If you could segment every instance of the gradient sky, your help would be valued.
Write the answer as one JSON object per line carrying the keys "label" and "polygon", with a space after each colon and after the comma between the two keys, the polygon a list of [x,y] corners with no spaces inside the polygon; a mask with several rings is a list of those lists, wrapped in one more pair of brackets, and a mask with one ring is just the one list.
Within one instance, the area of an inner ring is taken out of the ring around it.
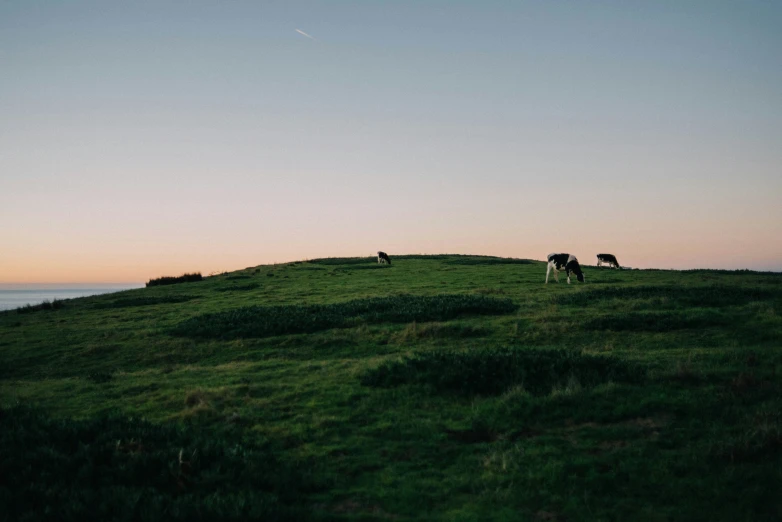
{"label": "gradient sky", "polygon": [[260,264],[318,257],[406,253],[471,253],[543,259],[548,252],[565,251],[592,265],[598,252],[614,252],[622,263],[633,267],[782,269],[782,1],[556,1],[462,2],[136,1],[132,2],[0,0],[0,282],[132,282],[197,270],[207,273]]}

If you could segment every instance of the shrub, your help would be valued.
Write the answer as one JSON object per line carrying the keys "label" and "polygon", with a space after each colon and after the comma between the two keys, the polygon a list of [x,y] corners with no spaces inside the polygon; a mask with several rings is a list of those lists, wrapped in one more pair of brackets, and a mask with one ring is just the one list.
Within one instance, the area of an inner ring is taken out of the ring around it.
{"label": "shrub", "polygon": [[168,285],[189,282],[203,281],[202,273],[198,272],[196,273],[187,273],[177,277],[166,276],[155,279],[150,279],[146,284],[147,287],[156,286]]}
{"label": "shrub", "polygon": [[466,352],[443,350],[421,353],[396,361],[388,362],[364,374],[361,378],[362,385],[381,387],[390,387],[405,384],[419,384],[428,385],[439,391],[451,391],[464,394],[498,395],[509,389],[520,385],[531,394],[540,395],[547,394],[555,389],[568,388],[569,383],[577,381],[581,387],[592,387],[605,381],[624,382],[635,382],[641,380],[645,373],[642,368],[612,357],[591,355],[565,350],[544,350],[513,348],[501,348]]}
{"label": "shrub", "polygon": [[135,419],[109,417],[86,420],[55,420],[26,409],[0,410],[0,447],[4,449],[0,464],[0,477],[8,478],[0,489],[0,519],[9,520],[300,520],[309,518],[306,510],[301,508],[301,495],[319,489],[312,477],[312,469],[302,461],[295,467],[281,462],[272,450],[249,444],[227,431],[204,430],[178,425],[162,426]]}
{"label": "shrub", "polygon": [[500,299],[477,295],[458,295],[444,294],[435,296],[420,296],[404,295],[380,298],[359,299],[336,304],[318,305],[250,306],[224,312],[210,313],[194,317],[179,324],[172,330],[172,334],[185,337],[226,339],[275,336],[284,334],[309,333],[332,328],[345,328],[361,323],[406,323],[416,321],[446,321],[465,314],[492,315],[510,313],[517,308],[509,299]]}
{"label": "shrub", "polygon": [[55,298],[52,301],[46,300],[38,304],[34,305],[27,304],[27,305],[17,308],[16,312],[21,314],[33,312],[43,310],[60,310],[63,306],[63,300],[59,300]]}

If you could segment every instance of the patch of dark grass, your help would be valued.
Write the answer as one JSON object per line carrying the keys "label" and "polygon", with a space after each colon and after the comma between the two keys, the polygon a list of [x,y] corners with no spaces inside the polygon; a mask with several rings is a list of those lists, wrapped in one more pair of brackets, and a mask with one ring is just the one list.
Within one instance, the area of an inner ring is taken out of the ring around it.
{"label": "patch of dark grass", "polygon": [[94,372],[87,375],[87,379],[91,382],[97,384],[102,384],[111,381],[113,378],[113,374],[106,372]]}
{"label": "patch of dark grass", "polygon": [[131,307],[150,306],[165,304],[180,303],[189,301],[196,298],[195,296],[185,295],[168,295],[164,296],[145,296],[124,298],[106,302],[97,303],[94,308],[102,309],[125,308]]}
{"label": "patch of dark grass", "polygon": [[759,287],[716,285],[697,287],[687,287],[668,285],[659,286],[607,287],[596,290],[587,290],[553,296],[553,300],[558,304],[584,307],[608,300],[641,300],[655,299],[662,303],[670,303],[685,307],[719,307],[740,305],[755,301],[759,301],[782,297],[782,293]]}
{"label": "patch of dark grass", "polygon": [[355,264],[343,266],[338,267],[333,270],[338,271],[346,271],[363,270],[370,269],[368,270],[381,269],[391,268],[394,266],[391,264],[379,264],[375,262],[374,264]]}
{"label": "patch of dark grass", "polygon": [[401,343],[414,342],[418,340],[430,339],[459,338],[466,338],[483,336],[491,332],[489,328],[458,323],[426,323],[420,324],[413,322],[399,332],[393,335],[393,340]]}
{"label": "patch of dark grass", "polygon": [[597,317],[586,322],[584,328],[592,330],[663,332],[668,332],[674,330],[702,328],[727,325],[730,321],[728,317],[715,311],[694,309],[674,312],[638,312],[618,313]]}
{"label": "patch of dark grass", "polygon": [[166,276],[154,279],[150,279],[146,284],[146,287],[158,286],[176,284],[190,282],[197,282],[203,280],[202,274],[198,272],[196,273],[187,273],[176,277],[170,276]]}
{"label": "patch of dark grass", "polygon": [[513,312],[517,307],[509,300],[469,294],[444,294],[435,296],[421,296],[403,295],[380,298],[359,299],[347,302],[325,305],[250,306],[224,312],[204,314],[187,320],[176,326],[172,331],[173,335],[195,338],[225,339],[263,337],[287,334],[308,333],[334,328],[344,328],[363,323],[404,323],[416,321],[446,321],[462,315],[498,315]]}
{"label": "patch of dark grass", "polygon": [[226,430],[207,430],[179,425],[162,426],[131,418],[107,417],[84,420],[54,420],[40,413],[21,408],[0,410],[0,446],[4,449],[0,462],[0,477],[8,478],[0,489],[0,519],[11,520],[299,520],[311,518],[301,502],[302,495],[322,488],[313,478],[311,465],[301,461],[294,466],[282,463],[271,449],[255,446]]}
{"label": "patch of dark grass", "polygon": [[230,275],[224,278],[227,280],[239,280],[250,279],[251,277],[250,275],[244,274],[233,274],[235,275]]}
{"label": "patch of dark grass", "polygon": [[16,313],[22,314],[45,310],[58,310],[64,307],[63,300],[59,300],[55,298],[52,301],[46,300],[38,304],[32,305],[29,304],[16,308]]}
{"label": "patch of dark grass", "polygon": [[220,292],[247,291],[252,290],[260,288],[260,284],[256,283],[250,283],[248,284],[231,286],[227,287],[216,288],[215,291]]}
{"label": "patch of dark grass", "polygon": [[747,417],[739,426],[737,433],[718,442],[711,449],[712,455],[721,459],[728,460],[732,463],[749,462],[756,462],[774,457],[782,452],[782,416],[779,411],[760,411]]}
{"label": "patch of dark grass", "polygon": [[611,357],[590,355],[568,350],[543,350],[512,348],[501,348],[468,352],[441,350],[417,354],[397,361],[388,362],[364,374],[361,378],[362,385],[380,387],[391,387],[406,384],[418,384],[431,386],[438,391],[447,391],[470,395],[498,395],[512,387],[521,386],[532,395],[545,395],[556,389],[565,388],[577,381],[580,387],[587,388],[608,381],[634,383],[640,383],[646,374],[642,367]]}

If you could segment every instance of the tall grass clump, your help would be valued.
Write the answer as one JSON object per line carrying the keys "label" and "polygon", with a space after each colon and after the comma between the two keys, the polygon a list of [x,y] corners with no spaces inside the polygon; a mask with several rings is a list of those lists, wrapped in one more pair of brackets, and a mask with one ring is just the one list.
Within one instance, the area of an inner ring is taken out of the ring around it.
{"label": "tall grass clump", "polygon": [[332,328],[345,328],[364,323],[403,323],[429,321],[446,321],[464,315],[496,315],[513,312],[517,307],[509,300],[469,294],[444,294],[433,296],[402,295],[380,298],[359,299],[335,304],[315,305],[251,306],[223,312],[203,314],[182,322],[172,330],[172,334],[183,337],[222,339],[265,337],[287,334],[310,333]]}
{"label": "tall grass clump", "polygon": [[195,282],[204,280],[200,272],[195,273],[186,273],[178,277],[166,276],[154,279],[150,279],[146,284],[146,287],[158,286],[175,284],[189,282]]}
{"label": "tall grass clump", "polygon": [[500,348],[467,352],[440,350],[416,354],[397,361],[386,362],[377,368],[367,372],[360,378],[363,385],[379,387],[391,387],[406,384],[428,385],[438,391],[448,391],[469,395],[498,395],[513,387],[522,386],[528,392],[535,395],[545,395],[556,389],[567,388],[575,379],[584,389],[607,381],[635,383],[642,380],[645,374],[642,368],[629,362],[611,357],[591,355],[567,350],[544,350],[513,348]]}
{"label": "tall grass clump", "polygon": [[301,501],[302,495],[322,488],[313,479],[312,469],[301,461],[295,466],[282,463],[272,450],[246,442],[226,431],[200,429],[178,425],[156,425],[137,419],[107,417],[84,420],[54,420],[38,412],[20,408],[0,410],[0,448],[14,448],[0,457],[0,477],[7,479],[0,482],[0,520],[298,520],[310,518]]}

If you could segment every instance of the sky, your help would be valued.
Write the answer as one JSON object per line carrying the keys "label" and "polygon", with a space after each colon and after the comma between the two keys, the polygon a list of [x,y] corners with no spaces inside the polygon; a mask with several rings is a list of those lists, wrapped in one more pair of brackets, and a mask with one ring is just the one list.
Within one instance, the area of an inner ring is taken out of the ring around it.
{"label": "sky", "polygon": [[393,1],[84,1],[0,0],[0,282],[133,282],[198,270],[206,274],[262,264],[332,256],[372,256],[376,252],[481,254],[542,259],[550,252],[567,252],[592,265],[598,252],[614,253],[623,265],[642,268],[709,268],[782,270],[782,2],[772,1]]}

